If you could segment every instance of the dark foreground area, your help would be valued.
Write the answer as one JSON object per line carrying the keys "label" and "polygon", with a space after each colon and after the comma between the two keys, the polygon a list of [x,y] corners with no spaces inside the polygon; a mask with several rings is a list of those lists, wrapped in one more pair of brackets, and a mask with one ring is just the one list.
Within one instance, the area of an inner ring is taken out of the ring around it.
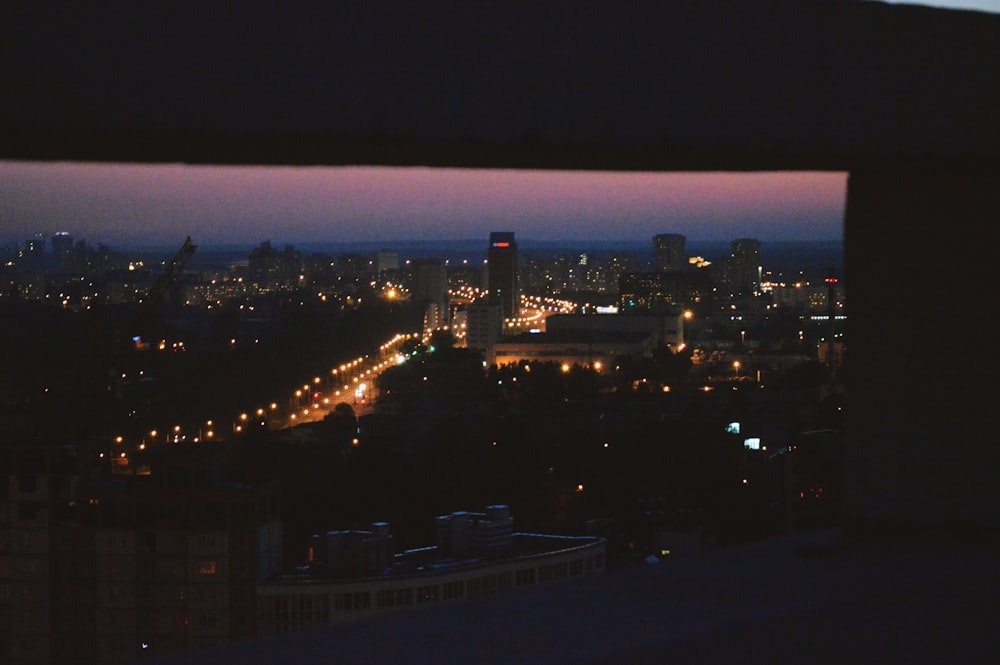
{"label": "dark foreground area", "polygon": [[434,606],[408,613],[267,640],[249,642],[160,661],[161,665],[215,663],[470,663],[568,664],[745,662],[750,663],[983,663],[994,662],[1000,620],[992,595],[1000,583],[1000,572],[995,565],[995,542],[937,533],[844,536],[834,529],[728,548],[566,583],[532,588],[493,598]]}

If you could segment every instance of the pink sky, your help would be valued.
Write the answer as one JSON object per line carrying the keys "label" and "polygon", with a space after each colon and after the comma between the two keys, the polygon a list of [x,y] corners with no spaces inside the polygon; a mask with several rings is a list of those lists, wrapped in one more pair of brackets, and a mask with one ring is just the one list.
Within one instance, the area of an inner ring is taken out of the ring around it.
{"label": "pink sky", "polygon": [[238,167],[0,162],[0,241],[21,242],[35,234],[67,231],[92,243],[105,242],[114,248],[176,244],[189,234],[199,245],[227,244],[252,246],[267,238],[277,243],[418,240],[486,238],[492,230],[510,230],[529,240],[643,240],[664,232],[682,233],[693,240],[727,240],[737,237],[755,237],[765,240],[834,240],[842,237],[846,173],[648,173],[359,167]]}

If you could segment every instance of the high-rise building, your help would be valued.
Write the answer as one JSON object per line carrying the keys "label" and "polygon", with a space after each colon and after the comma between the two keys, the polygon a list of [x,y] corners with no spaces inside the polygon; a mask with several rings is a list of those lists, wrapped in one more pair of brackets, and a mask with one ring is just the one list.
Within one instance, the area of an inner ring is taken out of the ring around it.
{"label": "high-rise building", "polygon": [[0,545],[0,651],[0,663],[120,663],[180,653],[256,636],[256,585],[280,571],[283,546],[278,489],[275,481],[262,481],[252,485],[227,482],[222,464],[226,456],[221,446],[132,447],[116,441],[102,446],[100,456],[88,445],[51,445],[39,442],[0,444]]}
{"label": "high-rise building", "polygon": [[297,286],[302,270],[302,258],[291,245],[286,245],[282,252],[272,247],[270,241],[264,241],[259,246],[252,249],[248,260],[248,276],[251,281],[261,286],[273,287],[284,286]]}
{"label": "high-rise building", "polygon": [[412,275],[412,302],[424,308],[424,322],[423,331],[425,336],[429,336],[432,332],[448,324],[448,283],[446,267],[443,259],[415,259],[410,261],[410,267]]}
{"label": "high-rise building", "polygon": [[488,287],[490,299],[498,301],[502,306],[504,318],[512,318],[517,316],[519,308],[518,258],[517,245],[513,232],[491,232],[487,256],[488,262]]}
{"label": "high-rise building", "polygon": [[654,235],[653,240],[653,246],[655,266],[657,270],[674,271],[684,269],[688,264],[685,250],[686,236],[679,234],[665,233]]}
{"label": "high-rise building", "polygon": [[80,627],[80,616],[94,614],[95,585],[90,583],[88,596],[80,593],[74,568],[60,567],[65,562],[59,551],[73,555],[71,564],[82,569],[93,564],[93,558],[78,554],[65,541],[76,536],[71,517],[79,478],[77,449],[72,446],[0,442],[0,551],[0,648],[0,663],[70,662],[62,650],[69,644],[81,663],[93,654],[93,631]]}
{"label": "high-rise building", "polygon": [[761,264],[760,255],[760,241],[756,239],[741,238],[731,242],[732,252],[728,258],[729,288],[731,295],[738,296],[752,296],[759,293]]}
{"label": "high-rise building", "polygon": [[62,272],[68,271],[71,265],[74,247],[74,241],[72,235],[67,232],[56,232],[50,239],[52,250],[52,267],[56,270]]}
{"label": "high-rise building", "polygon": [[19,266],[26,270],[36,271],[40,271],[44,269],[46,237],[42,233],[31,238],[24,242],[23,248],[18,258],[18,262]]}
{"label": "high-rise building", "polygon": [[410,262],[412,274],[412,301],[423,306],[434,304],[442,313],[447,312],[447,302],[448,280],[446,267],[443,259],[415,259]]}
{"label": "high-rise building", "polygon": [[446,311],[441,309],[437,303],[431,302],[426,305],[424,309],[423,326],[422,331],[425,338],[429,339],[434,332],[447,326],[448,324]]}

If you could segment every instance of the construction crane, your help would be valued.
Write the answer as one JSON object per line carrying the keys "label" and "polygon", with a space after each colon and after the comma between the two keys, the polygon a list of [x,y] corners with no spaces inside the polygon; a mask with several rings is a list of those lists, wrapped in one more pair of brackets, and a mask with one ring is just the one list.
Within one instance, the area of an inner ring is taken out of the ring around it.
{"label": "construction crane", "polygon": [[180,249],[169,262],[166,266],[164,271],[146,295],[140,299],[125,329],[125,335],[115,335],[115,347],[113,351],[109,374],[113,381],[116,380],[122,358],[130,347],[139,327],[145,322],[162,300],[185,266],[197,249],[189,235]]}
{"label": "construction crane", "polygon": [[164,272],[147,294],[145,298],[141,298],[129,324],[128,332],[134,331],[152,312],[163,298],[170,287],[179,275],[197,248],[189,235],[183,245],[167,265]]}

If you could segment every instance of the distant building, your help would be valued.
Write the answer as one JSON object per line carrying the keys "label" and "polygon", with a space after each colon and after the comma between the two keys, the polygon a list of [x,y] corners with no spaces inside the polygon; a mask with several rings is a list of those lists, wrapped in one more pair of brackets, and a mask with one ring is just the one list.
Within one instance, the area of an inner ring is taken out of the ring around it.
{"label": "distant building", "polygon": [[437,517],[436,524],[439,551],[443,556],[453,559],[465,559],[470,557],[491,559],[510,555],[512,546],[513,522],[509,508],[504,505],[487,506],[485,513],[473,513],[461,511]]}
{"label": "distant building", "polygon": [[518,273],[518,249],[513,232],[492,232],[490,236],[490,241],[487,254],[488,288],[490,299],[498,301],[501,305],[504,318],[514,318],[519,314],[520,296]]}
{"label": "distant building", "polygon": [[475,302],[466,307],[466,348],[488,352],[497,341],[503,336],[503,317],[502,306],[498,303],[491,303]]}
{"label": "distant building", "polygon": [[[323,561],[314,558],[307,573],[275,576],[257,585],[258,633],[263,636],[285,633],[405,610],[440,602],[457,602],[511,591],[523,587],[604,572],[605,568],[606,540],[591,536],[559,536],[513,532],[513,520],[506,505],[488,506],[484,513],[456,512],[436,518],[439,544],[386,556],[386,545],[391,542],[387,523],[375,523],[371,531],[335,532],[313,537],[318,542],[330,542],[331,534],[336,545],[326,548]],[[340,573],[349,570],[369,571],[357,576],[330,575],[331,570]],[[373,574],[384,563],[389,565]]]}
{"label": "distant building", "polygon": [[447,311],[448,297],[448,278],[445,264],[442,259],[415,259],[410,262],[412,275],[411,298],[412,302],[426,308],[430,305],[435,305],[441,318],[435,325],[441,325],[444,320]]}
{"label": "distant building", "polygon": [[371,531],[349,530],[328,531],[322,534],[315,534],[311,537],[308,559],[313,570],[318,574],[325,577],[364,577],[382,575],[392,563],[392,538],[387,522],[373,523]]}
{"label": "distant building", "polygon": [[467,348],[468,313],[466,308],[452,309],[451,326],[451,331],[455,339],[456,347]]}
{"label": "distant building", "polygon": [[622,314],[665,314],[679,309],[695,307],[712,299],[712,281],[708,273],[703,270],[682,271],[632,272],[623,274],[620,279],[618,296],[619,310]]}
{"label": "distant building", "polygon": [[657,315],[635,315],[627,316],[611,314],[552,314],[546,318],[546,333],[574,333],[580,335],[596,333],[640,332],[652,335],[655,346],[662,347],[678,347],[685,343],[684,328],[684,316],[682,312],[676,311]]}
{"label": "distant building", "polygon": [[[807,282],[773,285],[769,289],[773,303],[783,309],[803,314],[808,313],[826,313],[829,308],[829,287],[825,284],[811,284]],[[844,286],[838,283],[834,288],[835,306],[838,312],[843,311],[846,298]]]}
{"label": "distant building", "polygon": [[73,236],[67,232],[56,232],[50,239],[52,250],[51,260],[53,269],[58,272],[68,272],[73,264],[74,244]]}
{"label": "distant building", "polygon": [[653,252],[656,269],[662,271],[677,271],[685,269],[689,264],[685,253],[686,237],[680,234],[665,233],[654,235],[653,240]]}
{"label": "distant building", "polygon": [[373,273],[374,261],[364,255],[352,252],[341,255],[337,262],[337,266],[338,272],[342,279],[350,283],[354,283],[368,279]]}
{"label": "distant building", "polygon": [[399,269],[399,261],[398,252],[386,250],[380,250],[376,256],[376,269],[379,275],[387,271],[395,271]]}
{"label": "distant building", "polygon": [[448,325],[447,316],[447,310],[443,310],[439,304],[440,303],[432,302],[425,305],[424,312],[422,332],[424,337],[428,338],[437,330],[444,328]]}
{"label": "distant building", "polygon": [[515,364],[525,361],[553,362],[571,366],[575,364],[599,370],[613,366],[614,359],[620,356],[649,357],[655,348],[654,335],[649,331],[603,331],[593,330],[537,333],[525,333],[505,337],[494,345],[492,353],[487,355],[487,362],[498,365]]}
{"label": "distant building", "polygon": [[270,241],[264,241],[259,246],[252,249],[249,256],[248,271],[248,279],[260,287],[267,288],[293,287],[298,285],[303,266],[301,257],[291,245],[286,245],[283,251],[279,251],[271,246]]}
{"label": "distant building", "polygon": [[106,273],[105,278],[103,293],[105,303],[114,305],[136,303],[148,294],[155,283],[155,279],[150,269],[142,269],[131,271],[118,270]]}
{"label": "distant building", "polygon": [[479,291],[484,288],[483,279],[483,271],[479,268],[465,264],[457,266],[451,266],[447,267],[448,283],[449,289],[459,289],[465,287]]}
{"label": "distant building", "polygon": [[716,285],[722,297],[742,298],[756,296],[760,294],[761,276],[760,241],[755,239],[737,239],[732,241],[732,250],[730,255],[723,260],[713,265],[713,274]]}
{"label": "distant building", "polygon": [[302,268],[301,273],[304,277],[305,283],[312,285],[327,285],[335,283],[335,267],[331,256],[326,253],[312,253],[302,258]]}
{"label": "distant building", "polygon": [[44,270],[46,253],[45,255],[46,235],[37,235],[24,242],[22,251],[21,251],[17,261],[18,267],[24,270],[35,271],[40,271]]}

